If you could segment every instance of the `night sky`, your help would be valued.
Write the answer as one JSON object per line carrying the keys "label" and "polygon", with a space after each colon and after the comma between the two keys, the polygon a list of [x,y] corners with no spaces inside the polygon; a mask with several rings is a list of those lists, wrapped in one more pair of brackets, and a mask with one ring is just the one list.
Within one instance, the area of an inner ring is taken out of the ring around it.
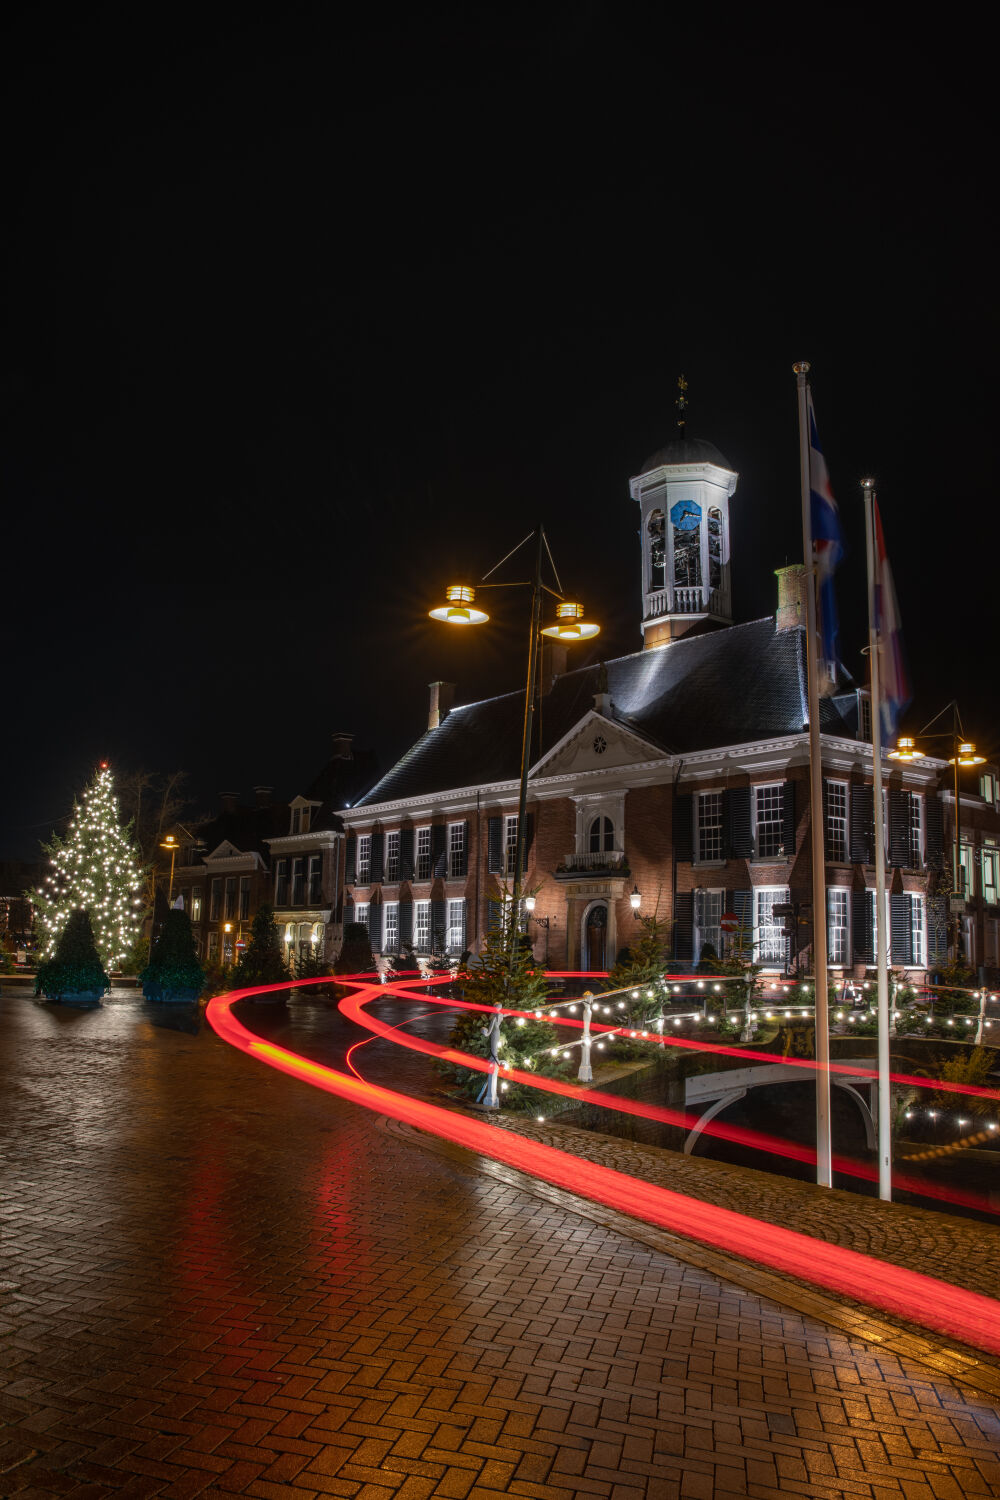
{"label": "night sky", "polygon": [[741,473],[732,508],[736,619],[774,611],[774,568],[801,558],[794,359],[810,359],[819,426],[851,551],[837,579],[846,666],[860,677],[867,625],[860,478],[875,474],[916,687],[913,728],[957,695],[968,732],[997,754],[994,460],[989,459],[996,316],[986,60],[977,39],[929,30],[877,8],[813,7],[814,34],[776,7],[579,5],[341,11],[337,7],[77,8],[8,7],[0,44],[5,122],[2,607],[5,632],[3,856],[29,856],[104,755],[118,768],[188,769],[197,809],[262,782],[291,797],[325,762],[332,730],[350,730],[388,766],[426,726],[428,680],[454,679],[462,702],[520,686],[524,674],[526,599],[494,595],[497,629],[450,633],[425,618],[452,575],[478,576],[543,519],[566,587],[605,627],[586,661],[639,649],[638,521],[627,480],[674,432],[677,373],[690,379],[690,434],[711,440]]}

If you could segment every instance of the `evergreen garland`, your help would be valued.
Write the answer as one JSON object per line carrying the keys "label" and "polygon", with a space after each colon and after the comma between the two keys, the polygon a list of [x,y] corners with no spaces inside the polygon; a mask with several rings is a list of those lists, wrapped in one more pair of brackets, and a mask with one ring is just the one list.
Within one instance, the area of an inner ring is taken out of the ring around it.
{"label": "evergreen garland", "polygon": [[138,938],[144,914],[141,895],[144,873],[132,836],[132,825],[121,826],[110,768],[103,764],[75,807],[65,839],[55,834],[50,842],[41,844],[52,866],[43,887],[30,897],[37,909],[43,959],[51,959],[56,953],[58,941],[76,909],[89,911],[93,937],[101,964],[109,971],[120,968]]}

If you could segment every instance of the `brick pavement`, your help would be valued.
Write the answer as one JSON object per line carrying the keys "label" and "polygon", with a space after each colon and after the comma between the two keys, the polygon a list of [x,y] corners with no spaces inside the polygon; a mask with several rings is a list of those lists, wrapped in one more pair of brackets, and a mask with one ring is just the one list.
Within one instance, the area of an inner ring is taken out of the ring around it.
{"label": "brick pavement", "polygon": [[572,1210],[571,1200],[547,1202],[479,1169],[475,1158],[421,1151],[366,1113],[256,1065],[209,1034],[156,1029],[137,999],[80,1015],[6,996],[0,1003],[5,1219],[1,1280],[17,1288],[1,1296],[0,1493],[33,1496],[361,1496],[368,1500],[507,1495],[554,1497],[865,1496],[938,1500],[1000,1493],[1000,1423],[995,1404],[971,1387],[744,1289]]}

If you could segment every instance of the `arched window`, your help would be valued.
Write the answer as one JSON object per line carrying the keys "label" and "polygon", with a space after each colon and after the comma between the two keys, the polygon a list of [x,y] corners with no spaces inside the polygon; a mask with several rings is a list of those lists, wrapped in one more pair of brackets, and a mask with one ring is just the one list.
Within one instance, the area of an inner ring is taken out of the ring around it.
{"label": "arched window", "polygon": [[614,850],[614,826],[611,819],[605,816],[598,816],[592,821],[589,831],[589,849],[591,853],[608,852]]}
{"label": "arched window", "polygon": [[709,586],[713,589],[720,588],[722,581],[723,543],[723,519],[721,509],[714,507],[708,510],[708,548]]}
{"label": "arched window", "polygon": [[676,586],[692,586],[701,584],[701,562],[700,527],[684,528],[675,525],[673,529],[674,559],[674,581]]}
{"label": "arched window", "polygon": [[650,517],[647,528],[649,543],[649,591],[663,590],[665,582],[665,518],[662,511],[656,509]]}

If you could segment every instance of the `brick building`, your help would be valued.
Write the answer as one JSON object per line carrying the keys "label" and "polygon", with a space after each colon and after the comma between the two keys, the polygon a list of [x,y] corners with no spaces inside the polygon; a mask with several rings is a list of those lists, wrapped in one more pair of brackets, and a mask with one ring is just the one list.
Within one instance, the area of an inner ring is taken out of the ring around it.
{"label": "brick building", "polygon": [[[740,938],[770,970],[809,962],[812,917],[806,664],[802,566],[780,569],[775,615],[746,624],[731,625],[729,504],[738,476],[710,444],[682,439],[653,456],[630,486],[641,512],[643,650],[627,657],[544,678],[529,776],[526,887],[537,899],[528,927],[536,954],[553,966],[604,968],[636,931],[629,892],[640,891],[642,913],[656,913],[669,927],[677,960],[696,960],[706,944],[723,949],[722,915],[736,915]],[[516,842],[523,694],[453,707],[449,684],[432,684],[428,730],[396,766],[347,812],[346,918],[367,923],[375,951],[481,948],[499,881],[512,871]],[[964,957],[994,970],[998,962],[1000,828],[995,767],[962,786],[961,837],[964,900],[951,895],[950,852],[956,812],[947,762],[929,758],[901,765],[885,760],[889,938],[892,965],[917,975],[944,962],[959,940]],[[830,964],[847,976],[875,962],[871,708],[866,691],[851,689],[821,700]],[[796,906],[797,921],[774,916],[774,907]]]}

